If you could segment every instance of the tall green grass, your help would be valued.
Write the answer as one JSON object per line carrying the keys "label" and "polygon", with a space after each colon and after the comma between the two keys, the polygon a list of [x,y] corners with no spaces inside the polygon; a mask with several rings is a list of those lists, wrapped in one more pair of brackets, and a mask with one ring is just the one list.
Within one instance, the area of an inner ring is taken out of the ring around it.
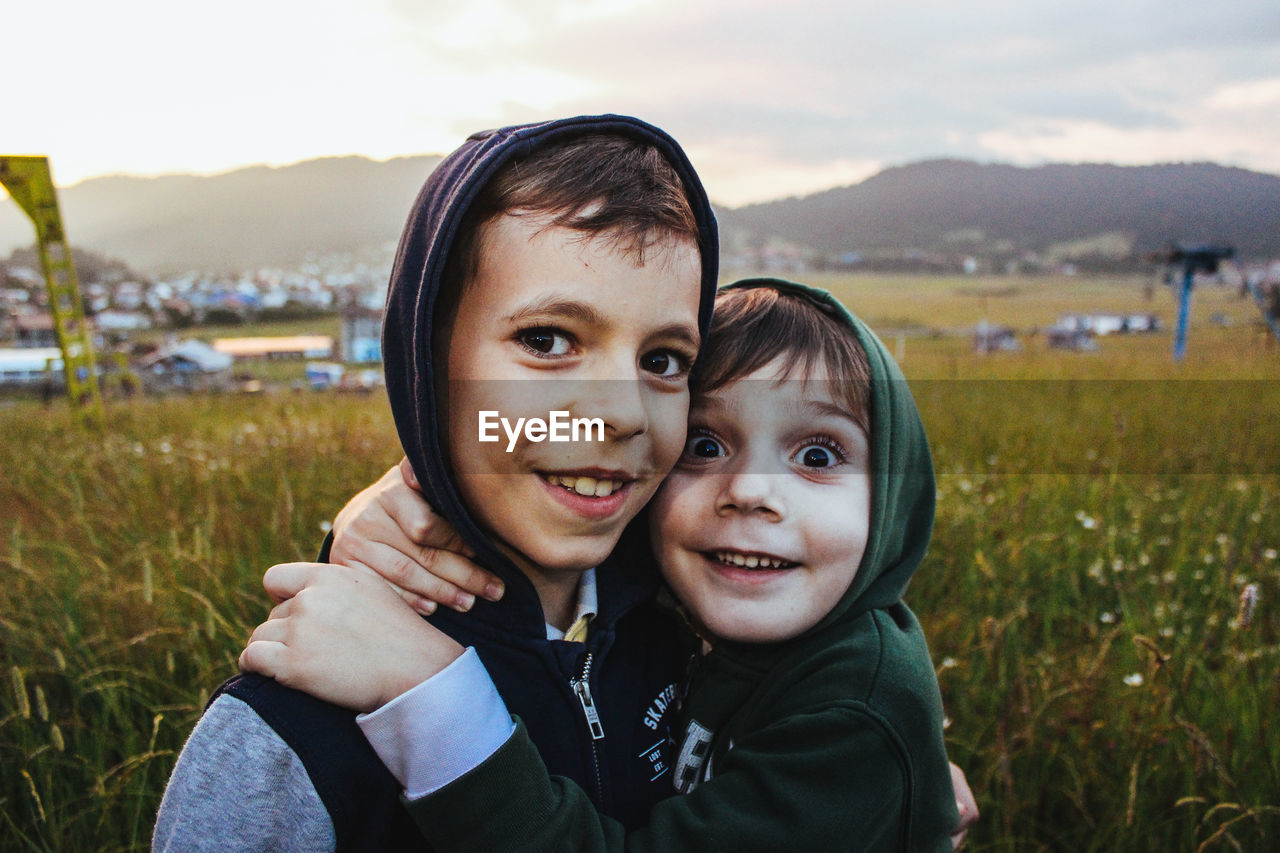
{"label": "tall green grass", "polygon": [[23,404],[0,410],[0,568],[6,580],[0,587],[0,767],[0,848],[39,850],[144,849],[165,780],[212,687],[234,672],[238,649],[269,608],[259,578],[271,563],[314,558],[324,523],[341,503],[399,457],[385,401],[373,396],[305,395],[181,398],[110,405],[107,428],[100,434],[87,431],[65,407]]}
{"label": "tall green grass", "polygon": [[[930,637],[949,716],[949,748],[967,773],[984,813],[969,842],[974,850],[1263,850],[1280,846],[1280,737],[1267,721],[1280,702],[1280,446],[1275,435],[1280,396],[1280,355],[1263,344],[1224,346],[1212,366],[1173,369],[1164,346],[1124,354],[1107,340],[1100,355],[1029,353],[981,358],[946,338],[911,338],[904,361],[929,430],[940,477],[935,543],[908,595]],[[64,406],[18,403],[0,411],[0,811],[0,848],[19,850],[145,849],[166,777],[210,690],[231,673],[248,633],[268,612],[260,574],[274,562],[311,558],[335,509],[399,458],[386,403],[377,396],[294,394],[138,400],[109,406],[106,430],[91,433]],[[1260,602],[1248,625],[1238,619],[1241,590],[1256,583]],[[1178,382],[1187,374],[1251,382]],[[1065,379],[1075,373],[1132,382]]]}

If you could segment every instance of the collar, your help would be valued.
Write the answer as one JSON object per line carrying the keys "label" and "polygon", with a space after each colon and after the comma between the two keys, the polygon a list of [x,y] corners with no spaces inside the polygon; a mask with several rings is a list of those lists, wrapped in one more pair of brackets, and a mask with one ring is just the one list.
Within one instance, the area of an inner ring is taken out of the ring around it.
{"label": "collar", "polygon": [[585,642],[588,624],[598,611],[598,600],[596,580],[596,570],[592,568],[584,572],[580,579],[575,617],[568,631],[562,631],[550,624],[545,624],[547,640],[563,640],[573,642]]}

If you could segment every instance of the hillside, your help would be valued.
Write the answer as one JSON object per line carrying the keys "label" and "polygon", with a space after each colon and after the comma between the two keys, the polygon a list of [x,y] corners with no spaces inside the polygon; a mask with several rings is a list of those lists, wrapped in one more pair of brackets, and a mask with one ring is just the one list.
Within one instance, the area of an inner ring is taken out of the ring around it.
{"label": "hillside", "polygon": [[[1280,257],[1280,176],[1202,163],[1132,167],[1058,164],[1027,168],[946,159],[890,168],[858,184],[811,195],[720,211],[726,253],[782,242],[822,259],[856,255],[871,260],[974,255],[995,270],[1032,252],[1045,261],[1073,260],[1131,266],[1146,251],[1174,241],[1218,241],[1233,244],[1244,257]],[[212,177],[106,178],[90,180],[61,191],[64,215],[72,242],[124,260],[144,273],[194,269],[229,271],[296,263],[309,255],[377,248],[395,240],[418,187],[439,158],[422,156],[379,162],[357,157],[320,159],[280,168],[252,167]],[[14,204],[0,204],[0,253],[31,242],[30,226]]]}
{"label": "hillside", "polygon": [[[421,156],[378,162],[359,157],[327,158],[276,168],[257,166],[211,177],[171,176],[154,178],[110,177],[89,180],[59,192],[68,235],[74,243],[122,259],[143,272],[188,270],[235,271],[263,266],[295,264],[310,254],[355,251],[395,241],[418,188],[440,158]],[[31,243],[31,225],[13,203],[0,204],[0,251]]]}
{"label": "hillside", "polygon": [[1132,167],[1058,164],[1027,168],[941,159],[888,169],[854,186],[722,212],[721,221],[728,243],[759,244],[773,238],[832,254],[855,252],[870,256],[913,249],[929,252],[962,252],[1014,258],[1028,251],[1060,257],[1097,255],[1119,261],[1176,241],[1230,243],[1245,257],[1280,256],[1280,177],[1204,163]]}

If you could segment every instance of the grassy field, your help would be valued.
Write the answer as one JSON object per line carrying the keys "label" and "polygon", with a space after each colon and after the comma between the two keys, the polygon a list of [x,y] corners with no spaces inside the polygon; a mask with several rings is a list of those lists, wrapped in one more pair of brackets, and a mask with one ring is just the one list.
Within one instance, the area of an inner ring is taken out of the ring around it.
{"label": "grassy field", "polygon": [[[1267,720],[1280,701],[1280,498],[1280,349],[1252,324],[1255,310],[1232,291],[1197,290],[1187,362],[1171,365],[1168,335],[1103,339],[1097,354],[1051,352],[1032,336],[1021,353],[973,356],[966,338],[946,332],[983,319],[1043,329],[1065,310],[1152,310],[1172,322],[1172,299],[1160,288],[1148,304],[1139,281],[976,281],[887,278],[824,279],[900,349],[934,445],[940,496],[934,546],[909,596],[929,634],[949,716],[949,748],[968,774],[984,813],[969,842],[973,850],[1260,850],[1280,847],[1280,734]],[[145,848],[164,781],[211,688],[231,673],[247,633],[269,609],[258,580],[268,564],[312,556],[336,507],[398,458],[391,421],[381,397],[305,393],[133,400],[110,406],[104,433],[86,432],[64,407],[24,402],[0,408],[0,567],[7,579],[0,593],[0,849],[105,850]],[[1257,610],[1243,620],[1240,594],[1252,584],[1258,592]]]}

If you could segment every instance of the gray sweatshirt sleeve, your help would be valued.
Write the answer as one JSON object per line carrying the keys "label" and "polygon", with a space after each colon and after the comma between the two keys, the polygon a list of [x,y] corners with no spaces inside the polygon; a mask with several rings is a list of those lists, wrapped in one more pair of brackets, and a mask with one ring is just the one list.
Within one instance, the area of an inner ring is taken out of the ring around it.
{"label": "gray sweatshirt sleeve", "polygon": [[207,709],[184,746],[167,785],[157,818],[152,844],[155,851],[247,851],[254,850],[303,851],[334,850],[336,842],[332,821],[298,756],[252,708],[234,696],[222,695]]}

